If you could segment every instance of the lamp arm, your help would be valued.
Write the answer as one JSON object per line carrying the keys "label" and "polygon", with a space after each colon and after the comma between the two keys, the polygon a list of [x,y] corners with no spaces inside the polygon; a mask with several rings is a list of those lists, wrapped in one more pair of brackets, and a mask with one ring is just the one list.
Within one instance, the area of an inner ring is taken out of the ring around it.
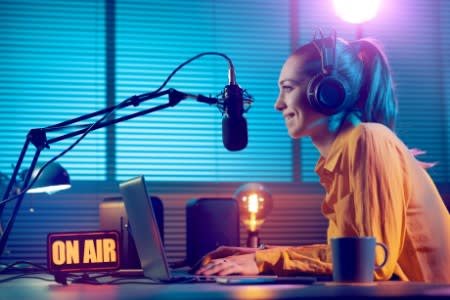
{"label": "lamp arm", "polygon": [[[21,193],[18,197],[10,218],[5,228],[1,233],[0,246],[0,257],[2,256],[10,233],[12,229],[15,219],[19,211],[20,207],[26,193]],[[22,188],[23,190],[27,186],[31,178],[32,173],[37,163],[41,150],[42,149],[37,149],[35,153],[29,169],[23,183]],[[8,188],[13,186],[18,171],[25,155],[29,142],[29,138],[28,136],[24,147],[25,151],[22,151],[19,159],[14,170],[15,176],[12,176]],[[7,190],[4,197],[7,198],[11,190],[11,189]],[[3,208],[6,203],[4,203],[1,208],[3,211]]]}
{"label": "lamp arm", "polygon": [[[3,196],[3,200],[6,200],[9,196],[15,183],[18,174],[20,170],[20,167],[26,154],[30,141],[28,135],[23,146],[17,162],[14,169],[10,179],[7,187]],[[0,204],[0,215],[1,217],[5,204]],[[2,225],[0,221],[0,228],[1,226]]]}
{"label": "lamp arm", "polygon": [[[42,128],[31,129],[28,134],[25,142],[3,198],[2,202],[0,202],[0,257],[2,256],[10,233],[24,197],[30,181],[32,173],[37,163],[40,153],[44,148],[48,148],[50,144],[82,134],[86,134],[91,131],[102,128],[143,115],[177,105],[182,100],[188,97],[192,97],[192,95],[186,94],[173,89],[169,89],[164,91],[144,94],[130,97],[119,104],[105,109],[53,125],[48,127]],[[119,109],[131,105],[137,106],[144,101],[162,96],[167,94],[169,97],[169,102],[155,107],[131,114],[115,119],[99,123],[89,127],[79,130],[51,139],[47,140],[46,133],[52,131],[64,128],[71,124]],[[21,194],[9,199],[13,187],[17,176],[30,143],[31,143],[37,148],[25,178],[21,190]],[[4,207],[8,201],[16,198],[17,200],[9,220],[4,230],[3,230],[1,217]]]}

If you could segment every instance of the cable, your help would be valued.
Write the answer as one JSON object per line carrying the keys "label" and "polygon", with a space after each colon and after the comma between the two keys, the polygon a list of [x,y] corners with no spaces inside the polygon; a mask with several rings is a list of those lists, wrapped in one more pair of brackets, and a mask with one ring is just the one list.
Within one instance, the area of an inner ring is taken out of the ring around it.
{"label": "cable", "polygon": [[[94,284],[96,279],[104,277],[109,276],[109,273],[102,273],[97,275],[93,277],[89,277],[85,272],[81,275],[77,275],[73,273],[57,273],[53,274],[45,267],[35,263],[27,261],[17,261],[6,266],[4,263],[6,267],[0,271],[1,275],[11,274],[12,276],[5,279],[0,280],[0,283],[6,282],[21,278],[34,278],[43,280],[51,282],[57,282],[63,284],[67,284],[67,279],[68,279],[74,282],[85,283],[90,283]],[[54,279],[50,279],[42,277],[32,276],[38,274],[54,275]],[[19,265],[29,265],[33,268],[27,267],[16,267]]]}
{"label": "cable", "polygon": [[[56,273],[52,273],[45,267],[39,264],[27,261],[17,261],[8,265],[4,264],[6,267],[0,271],[0,275],[12,275],[9,277],[4,279],[0,279],[0,283],[8,282],[17,279],[30,278],[39,279],[50,282],[56,282],[65,285],[69,283],[101,285],[109,285],[113,284],[117,285],[128,284],[154,284],[177,283],[188,283],[195,282],[195,276],[181,276],[170,279],[172,280],[158,281],[152,280],[148,278],[140,276],[133,278],[127,277],[129,276],[114,278],[116,273],[111,271],[96,273],[91,273],[91,274],[84,272],[79,274],[75,273],[68,273],[62,272]],[[55,276],[51,279],[37,276],[34,276],[39,274]],[[112,279],[101,281],[97,280],[105,277],[113,277]],[[24,267],[16,267],[19,265],[28,265],[34,268]]]}
{"label": "cable", "polygon": [[186,65],[195,60],[203,56],[208,55],[215,55],[220,56],[226,59],[228,63],[230,68],[234,68],[233,64],[230,58],[226,55],[222,53],[216,52],[203,52],[187,60],[174,69],[159,88],[151,93],[156,93],[163,89],[173,76],[182,68]]}
{"label": "cable", "polygon": [[[0,274],[4,274],[11,270],[17,270],[15,271],[21,270],[25,270],[34,271],[37,269],[46,272],[48,272],[47,268],[38,264],[26,261],[17,261],[13,263],[8,265],[5,265],[5,268],[0,271]],[[13,268],[18,265],[29,265],[35,268],[36,269],[24,268]]]}
{"label": "cable", "polygon": [[[30,274],[24,273],[25,274],[21,274],[13,276],[3,279],[0,280],[0,284],[3,283],[12,281],[16,279],[29,278],[34,279],[38,279],[50,282],[54,282],[54,280],[42,277],[34,276],[30,276]],[[39,274],[37,271],[36,274]]]}

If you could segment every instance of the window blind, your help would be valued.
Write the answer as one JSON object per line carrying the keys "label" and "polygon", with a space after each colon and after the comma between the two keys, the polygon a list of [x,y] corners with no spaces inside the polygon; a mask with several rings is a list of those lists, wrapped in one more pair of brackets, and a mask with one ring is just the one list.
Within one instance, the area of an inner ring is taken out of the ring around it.
{"label": "window blind", "polygon": [[[104,78],[104,40],[103,1],[66,1],[52,0],[47,2],[24,1],[0,1],[0,132],[0,172],[7,174],[13,173],[11,165],[16,163],[27,133],[31,128],[41,128],[104,108],[105,83]],[[103,180],[105,172],[105,138],[104,131],[100,130],[90,134],[73,150],[59,160],[68,170],[73,180]],[[42,152],[40,162],[45,162],[69,146],[75,139],[57,142]],[[31,146],[22,166],[28,168],[35,147]],[[56,137],[52,133],[47,138]],[[68,132],[63,131],[55,134],[63,134]]]}
{"label": "window blind", "polygon": [[[264,1],[192,1],[188,3],[184,1],[116,1],[116,8],[116,90],[116,103],[132,95],[154,90],[178,64],[203,51],[220,51],[231,57],[236,67],[238,83],[254,96],[255,104],[248,114],[249,144],[244,151],[232,153],[224,149],[221,140],[221,116],[215,107],[186,100],[176,107],[119,124],[111,142],[116,146],[115,154],[107,151],[107,143],[104,130],[95,131],[59,161],[69,170],[73,180],[104,180],[107,172],[107,155],[115,155],[115,179],[122,180],[139,172],[151,180],[178,181],[292,181],[292,161],[290,141],[281,118],[272,108],[277,95],[276,83],[279,70],[289,50],[289,5],[287,0],[282,2]],[[9,174],[18,156],[28,129],[46,126],[91,112],[105,107],[105,2],[65,1],[54,0],[38,4],[32,1],[1,1],[0,38],[0,105],[0,143],[0,171]],[[384,3],[376,19],[364,25],[363,35],[376,37],[385,45],[397,85],[400,110],[397,132],[409,147],[419,147],[429,152],[423,160],[440,162],[429,171],[436,180],[445,181],[448,174],[448,99],[447,84],[448,78],[446,50],[449,3],[437,0],[425,1],[415,0]],[[167,86],[186,92],[216,95],[227,83],[227,64],[222,58],[209,56],[195,61],[181,70]],[[316,27],[334,27],[342,37],[351,39],[355,37],[356,27],[338,20],[329,1],[312,2],[299,0],[299,45],[309,41]],[[313,169],[319,154],[309,141],[303,139],[300,148],[302,181],[318,181]],[[42,153],[41,158],[44,162],[68,146],[72,140],[54,144]],[[168,100],[160,98],[149,101],[136,109],[160,104]],[[117,112],[118,116],[131,112],[132,108]],[[31,160],[27,155],[24,166]]]}
{"label": "window blind", "polygon": [[[279,70],[289,50],[289,21],[286,1],[172,1],[116,1],[117,43],[117,97],[119,101],[135,93],[149,92],[157,88],[174,68],[186,60],[201,52],[214,51],[224,53],[232,59],[236,69],[237,82],[254,97],[255,103],[247,114],[249,143],[246,149],[238,152],[229,152],[222,146],[221,129],[221,116],[216,108],[192,100],[181,102],[178,106],[117,125],[117,179],[122,180],[138,173],[144,174],[151,181],[290,181],[292,176],[290,141],[286,133],[282,117],[272,108],[278,92],[277,85]],[[215,56],[205,56],[191,63],[177,73],[167,86],[184,92],[216,96],[227,83],[227,63],[223,58]],[[141,109],[168,102],[165,97],[147,101]]]}
{"label": "window blind", "polygon": [[[383,2],[377,17],[363,26],[363,37],[373,37],[380,41],[384,48],[390,61],[396,86],[399,108],[398,120],[396,129],[397,133],[409,148],[418,148],[427,151],[427,155],[419,158],[428,161],[439,161],[438,165],[428,170],[430,174],[436,181],[446,181],[448,175],[448,99],[445,92],[448,80],[447,72],[442,66],[448,63],[449,58],[445,54],[448,39],[445,34],[446,26],[448,22],[444,14],[448,13],[450,5],[447,1],[423,1],[419,0],[411,1],[402,0],[393,2]],[[336,17],[330,1],[318,1],[313,4],[309,1],[300,1],[299,8],[299,21],[300,45],[310,41],[315,28],[321,27],[328,28],[335,28],[339,36],[352,40],[356,38],[356,26],[344,22]],[[318,181],[317,176],[314,172],[314,166],[318,157],[317,151],[308,140],[302,140],[301,145],[302,169],[302,177],[304,181]],[[442,18],[437,18],[441,12]]]}
{"label": "window blind", "polygon": [[[441,98],[441,104],[443,109],[446,134],[444,141],[442,143],[446,149],[447,155],[443,158],[444,162],[449,157],[450,141],[450,104],[450,85],[446,83],[450,82],[450,59],[447,54],[447,50],[450,46],[450,5],[445,5],[445,3],[441,1],[439,8],[439,29],[441,33],[441,43],[440,47],[441,53],[441,68],[440,70],[442,75],[441,84],[443,90],[443,94]],[[443,182],[448,182],[448,177],[450,173],[448,161],[445,165],[446,169],[446,177],[441,180]]]}

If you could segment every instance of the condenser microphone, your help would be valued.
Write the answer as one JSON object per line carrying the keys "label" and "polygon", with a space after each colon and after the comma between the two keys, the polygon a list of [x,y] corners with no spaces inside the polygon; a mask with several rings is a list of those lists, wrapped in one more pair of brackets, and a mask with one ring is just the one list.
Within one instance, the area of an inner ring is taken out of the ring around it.
{"label": "condenser microphone", "polygon": [[224,88],[223,97],[223,107],[222,130],[222,138],[223,144],[228,151],[238,151],[243,149],[247,146],[248,140],[247,122],[243,115],[244,111],[244,98],[243,91],[239,86],[239,85],[231,83]]}
{"label": "condenser microphone", "polygon": [[[230,59],[228,73],[229,84],[224,89],[222,96],[223,100],[222,136],[222,140],[226,149],[230,151],[238,151],[243,149],[247,146],[248,140],[247,122],[243,115],[245,111],[244,108],[244,90],[237,84],[234,66]],[[251,102],[251,99],[247,99]]]}
{"label": "condenser microphone", "polygon": [[201,95],[196,95],[186,94],[187,97],[195,98],[197,101],[210,104],[216,104],[218,108],[222,113],[222,140],[225,148],[230,151],[238,151],[244,149],[248,143],[248,137],[247,122],[243,115],[244,113],[248,111],[253,101],[252,97],[248,94],[246,90],[241,88],[236,81],[234,66],[231,60],[227,59],[229,64],[228,77],[229,83],[217,98],[206,97]]}

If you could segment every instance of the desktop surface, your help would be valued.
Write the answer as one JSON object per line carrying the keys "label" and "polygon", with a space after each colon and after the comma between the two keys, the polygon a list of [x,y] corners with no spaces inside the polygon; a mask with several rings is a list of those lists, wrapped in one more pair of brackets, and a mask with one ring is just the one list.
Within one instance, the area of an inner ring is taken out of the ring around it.
{"label": "desktop surface", "polygon": [[415,299],[450,299],[450,285],[428,284],[396,281],[378,282],[371,284],[339,284],[332,282],[318,282],[310,285],[294,284],[259,285],[225,285],[214,283],[157,284],[143,278],[125,278],[103,277],[99,284],[73,283],[62,285],[53,281],[53,277],[47,274],[33,274],[9,281],[4,281],[14,275],[0,275],[0,299],[83,299],[87,300],[96,299],[181,299],[185,300],[196,299],[238,299],[245,300],[250,299],[254,300],[261,299],[360,299],[404,299],[413,297]]}

